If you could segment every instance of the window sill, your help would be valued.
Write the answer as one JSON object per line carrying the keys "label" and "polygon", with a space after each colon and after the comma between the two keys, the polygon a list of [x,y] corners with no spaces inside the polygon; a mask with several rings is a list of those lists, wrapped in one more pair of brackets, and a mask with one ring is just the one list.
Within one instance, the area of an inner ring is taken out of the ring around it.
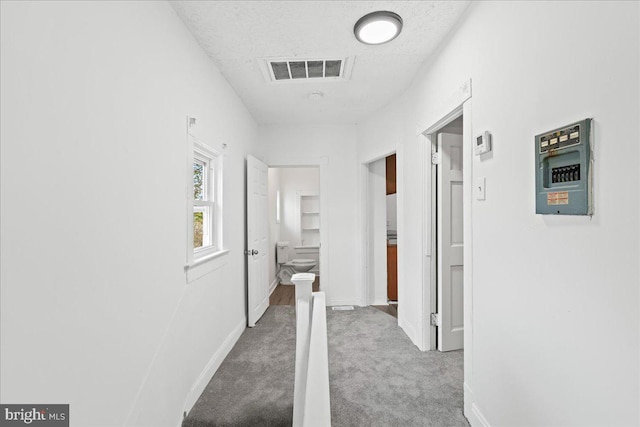
{"label": "window sill", "polygon": [[227,255],[230,251],[228,249],[224,249],[202,257],[195,260],[190,264],[184,266],[184,268],[187,280],[187,284],[191,282],[215,271],[227,264]]}

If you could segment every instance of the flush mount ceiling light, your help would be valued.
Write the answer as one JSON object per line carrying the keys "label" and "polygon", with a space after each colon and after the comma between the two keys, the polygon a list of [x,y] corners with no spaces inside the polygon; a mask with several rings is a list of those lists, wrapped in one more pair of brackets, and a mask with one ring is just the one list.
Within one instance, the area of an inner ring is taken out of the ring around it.
{"label": "flush mount ceiling light", "polygon": [[359,19],[354,26],[354,33],[356,38],[361,42],[365,44],[376,45],[385,43],[391,41],[400,34],[403,24],[402,18],[398,14],[388,11],[377,11],[368,14]]}

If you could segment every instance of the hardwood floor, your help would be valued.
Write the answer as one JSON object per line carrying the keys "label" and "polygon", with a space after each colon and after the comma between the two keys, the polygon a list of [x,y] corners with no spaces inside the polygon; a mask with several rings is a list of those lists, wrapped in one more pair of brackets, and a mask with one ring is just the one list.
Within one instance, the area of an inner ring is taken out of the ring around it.
{"label": "hardwood floor", "polygon": [[[276,288],[270,297],[270,305],[295,305],[295,285],[286,285],[278,284]],[[319,291],[319,277],[316,278],[312,286],[312,291],[315,292]]]}
{"label": "hardwood floor", "polygon": [[[292,306],[295,305],[295,285],[286,285],[278,284],[276,288],[270,297],[270,305],[288,305]],[[396,318],[398,317],[398,303],[392,303],[388,305],[371,306]],[[312,291],[315,292],[319,291],[320,284],[319,283],[319,277],[316,277],[312,287]]]}
{"label": "hardwood floor", "polygon": [[391,303],[387,305],[375,305],[371,307],[373,307],[390,315],[396,318],[398,318],[398,304],[396,303]]}

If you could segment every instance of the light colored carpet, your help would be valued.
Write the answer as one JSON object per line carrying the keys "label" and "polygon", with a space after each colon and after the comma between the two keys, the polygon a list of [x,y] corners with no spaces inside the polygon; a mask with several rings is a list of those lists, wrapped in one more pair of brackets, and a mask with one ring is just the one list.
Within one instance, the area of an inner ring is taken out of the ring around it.
{"label": "light colored carpet", "polygon": [[[350,426],[469,426],[462,413],[463,401],[463,352],[420,352],[410,341],[398,326],[395,318],[374,308],[357,308],[353,311],[327,311],[332,423],[333,427]],[[295,312],[293,306],[271,306],[256,327],[246,330],[221,366],[184,422],[183,427],[216,426],[290,426],[292,421],[295,344]]]}

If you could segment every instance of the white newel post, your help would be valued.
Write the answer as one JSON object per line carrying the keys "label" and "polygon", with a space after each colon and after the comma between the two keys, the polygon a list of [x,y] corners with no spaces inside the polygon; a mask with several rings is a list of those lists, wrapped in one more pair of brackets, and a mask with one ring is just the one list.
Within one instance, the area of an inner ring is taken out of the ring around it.
{"label": "white newel post", "polygon": [[292,276],[292,282],[295,286],[296,302],[296,349],[293,423],[293,427],[327,427],[331,425],[329,384],[325,294],[322,292],[312,293],[312,285],[316,274],[308,273],[300,273]]}
{"label": "white newel post", "polygon": [[312,310],[311,311],[312,297],[312,285],[315,278],[315,274],[308,273],[304,274],[294,274],[291,280],[295,287],[296,311],[296,353],[295,368],[293,418],[293,426],[298,427],[303,426],[307,379],[309,355],[309,347]]}

